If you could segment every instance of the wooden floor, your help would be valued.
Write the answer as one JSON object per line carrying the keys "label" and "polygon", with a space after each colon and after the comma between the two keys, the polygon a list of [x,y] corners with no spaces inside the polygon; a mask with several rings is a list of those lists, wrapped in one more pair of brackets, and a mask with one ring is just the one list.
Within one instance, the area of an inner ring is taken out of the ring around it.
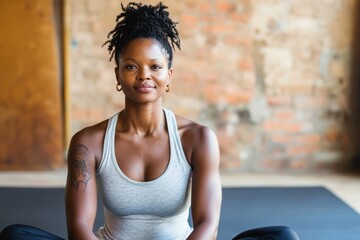
{"label": "wooden floor", "polygon": [[[226,187],[253,186],[323,186],[327,188],[353,208],[360,214],[360,175],[347,175],[330,173],[304,174],[265,174],[255,173],[227,174],[223,173],[221,177],[222,179],[222,185]],[[47,172],[0,172],[0,187],[4,186],[23,187],[62,187],[65,185],[66,177],[66,172],[65,168],[60,170]]]}

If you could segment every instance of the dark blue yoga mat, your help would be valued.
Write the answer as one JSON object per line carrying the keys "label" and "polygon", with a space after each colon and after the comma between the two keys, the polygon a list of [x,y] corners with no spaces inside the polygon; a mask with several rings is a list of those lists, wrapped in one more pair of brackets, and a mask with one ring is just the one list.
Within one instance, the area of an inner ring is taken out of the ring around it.
{"label": "dark blue yoga mat", "polygon": [[284,225],[293,228],[298,234],[302,240],[360,240],[360,215],[332,193],[325,188],[321,187],[288,187],[284,188],[264,187],[252,188],[227,188],[223,189],[223,198],[222,211],[219,229],[219,239],[230,239],[239,232],[258,227],[277,225]]}
{"label": "dark blue yoga mat", "polygon": [[[273,187],[224,188],[222,210],[219,228],[218,240],[229,240],[239,233],[248,229],[259,227],[277,225],[286,225],[296,230],[302,240],[360,240],[360,215],[329,191],[322,187],[289,187],[283,188]],[[66,222],[64,206],[64,189],[58,188],[0,188],[0,229],[10,224],[16,223],[29,224],[43,229],[66,238]],[[102,225],[103,219],[102,208],[99,206],[97,219],[95,229]]]}

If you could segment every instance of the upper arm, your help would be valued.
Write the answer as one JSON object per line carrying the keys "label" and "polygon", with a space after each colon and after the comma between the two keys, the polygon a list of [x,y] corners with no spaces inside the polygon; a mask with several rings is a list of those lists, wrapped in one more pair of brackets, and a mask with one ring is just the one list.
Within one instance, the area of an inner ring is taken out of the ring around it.
{"label": "upper arm", "polygon": [[73,136],[69,148],[67,160],[68,170],[66,189],[66,213],[69,238],[86,239],[84,233],[91,235],[96,214],[97,200],[97,195],[95,175],[96,161],[92,149],[91,142],[88,136],[81,131]]}
{"label": "upper arm", "polygon": [[206,225],[207,233],[203,233],[209,237],[216,239],[217,231],[220,215],[222,193],[221,186],[219,169],[220,161],[220,156],[217,138],[213,131],[206,127],[200,127],[197,132],[193,150],[191,157],[191,163],[193,170],[192,193],[192,213],[194,226],[194,230],[196,230],[197,226]]}

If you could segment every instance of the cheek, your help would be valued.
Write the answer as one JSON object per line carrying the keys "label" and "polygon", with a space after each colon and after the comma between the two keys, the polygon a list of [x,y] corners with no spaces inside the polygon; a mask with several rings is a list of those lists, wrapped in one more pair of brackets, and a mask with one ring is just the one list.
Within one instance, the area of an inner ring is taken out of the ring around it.
{"label": "cheek", "polygon": [[167,82],[170,80],[170,76],[168,71],[165,71],[161,73],[159,77],[160,78],[164,81]]}
{"label": "cheek", "polygon": [[127,72],[120,72],[118,76],[118,80],[123,82],[132,80],[133,77],[131,73]]}
{"label": "cheek", "polygon": [[165,72],[162,76],[162,80],[163,78],[165,82],[168,82],[169,80],[169,75],[166,73]]}

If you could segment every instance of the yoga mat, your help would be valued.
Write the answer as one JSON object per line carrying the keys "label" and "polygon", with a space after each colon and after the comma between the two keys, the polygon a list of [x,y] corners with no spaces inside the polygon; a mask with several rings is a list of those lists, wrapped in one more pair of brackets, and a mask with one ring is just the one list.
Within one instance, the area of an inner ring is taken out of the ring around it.
{"label": "yoga mat", "polygon": [[360,240],[360,215],[349,206],[324,187],[290,187],[282,188],[266,187],[252,188],[227,188],[223,189],[223,197],[221,218],[219,228],[219,239],[229,239],[238,233],[248,229],[265,226],[280,225],[288,226],[294,229],[299,235],[301,240]]}
{"label": "yoga mat", "polygon": [[[248,229],[265,226],[286,225],[296,230],[302,240],[359,240],[360,232],[360,215],[324,187],[288,187],[284,188],[274,187],[258,187],[241,188],[223,188],[223,199],[218,238],[220,240],[226,240],[230,239],[239,233]],[[0,229],[10,224],[19,223],[32,225],[66,238],[66,222],[64,204],[64,189],[58,188],[0,188]],[[101,203],[99,200],[98,213],[94,229],[96,229],[102,225],[104,217],[102,211]]]}

